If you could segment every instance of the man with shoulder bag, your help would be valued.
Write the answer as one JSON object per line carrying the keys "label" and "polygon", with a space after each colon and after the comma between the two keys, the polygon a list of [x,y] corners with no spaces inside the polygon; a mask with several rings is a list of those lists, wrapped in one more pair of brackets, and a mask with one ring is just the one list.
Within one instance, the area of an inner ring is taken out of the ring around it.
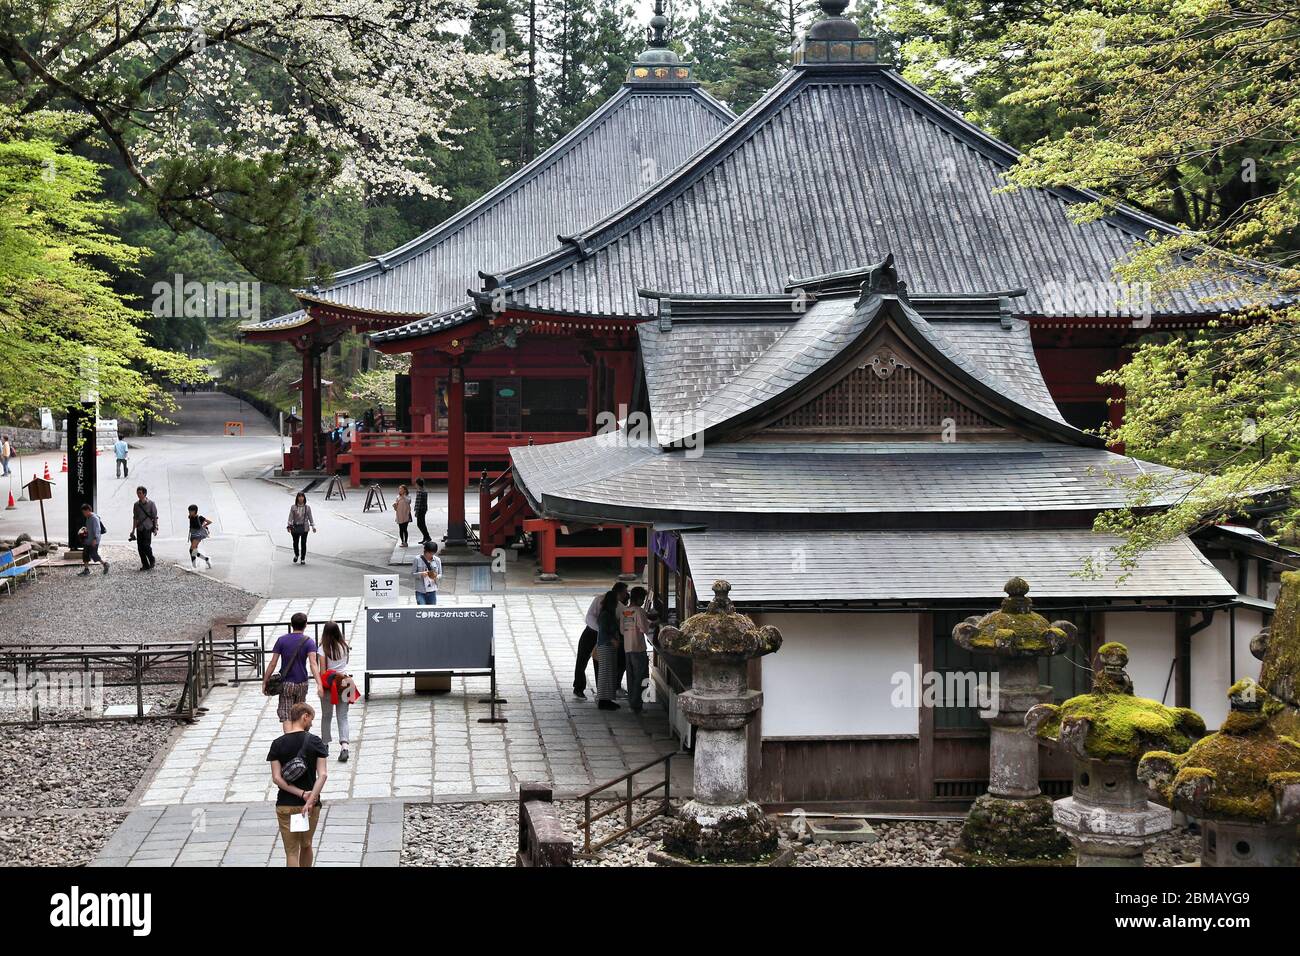
{"label": "man with shoulder bag", "polygon": [[[277,639],[263,677],[263,693],[267,696],[279,696],[277,712],[285,734],[290,733],[293,722],[290,715],[293,705],[305,702],[308,686],[317,682],[317,646],[315,641],[304,633],[308,617],[300,611],[291,617],[291,631]],[[283,667],[277,672],[277,664],[284,661]]]}

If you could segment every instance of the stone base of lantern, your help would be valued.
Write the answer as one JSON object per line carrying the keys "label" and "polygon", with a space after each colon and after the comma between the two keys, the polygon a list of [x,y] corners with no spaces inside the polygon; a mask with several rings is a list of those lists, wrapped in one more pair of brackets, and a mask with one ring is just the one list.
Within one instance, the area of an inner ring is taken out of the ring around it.
{"label": "stone base of lantern", "polygon": [[1118,809],[1087,804],[1073,797],[1066,797],[1053,804],[1054,819],[1065,833],[1075,851],[1079,866],[1143,866],[1144,849],[1152,843],[1156,836],[1172,829],[1172,812],[1166,808],[1148,802],[1143,809]]}
{"label": "stone base of lantern", "polygon": [[1044,795],[1017,799],[984,794],[974,802],[964,824],[959,844],[946,854],[950,859],[970,865],[1021,865],[1035,861],[1060,865],[1073,864],[1069,844],[1054,825],[1052,800]]}
{"label": "stone base of lantern", "polygon": [[1300,867],[1300,834],[1295,823],[1273,824],[1208,819],[1202,821],[1202,844],[1201,865],[1205,867]]}
{"label": "stone base of lantern", "polygon": [[752,863],[771,858],[778,850],[778,831],[756,803],[748,802],[732,806],[711,806],[692,800],[674,812],[674,819],[664,840],[663,849],[669,856],[698,863]]}

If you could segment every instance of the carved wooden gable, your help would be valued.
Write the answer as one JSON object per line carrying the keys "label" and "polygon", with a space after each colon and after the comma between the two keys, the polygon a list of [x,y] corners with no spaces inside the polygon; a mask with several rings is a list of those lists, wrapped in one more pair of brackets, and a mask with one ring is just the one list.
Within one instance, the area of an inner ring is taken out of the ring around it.
{"label": "carved wooden gable", "polygon": [[763,431],[781,433],[847,433],[939,436],[947,429],[957,428],[964,432],[1004,432],[1003,428],[981,413],[974,402],[899,345],[879,340],[861,354],[848,373],[829,387],[769,423]]}

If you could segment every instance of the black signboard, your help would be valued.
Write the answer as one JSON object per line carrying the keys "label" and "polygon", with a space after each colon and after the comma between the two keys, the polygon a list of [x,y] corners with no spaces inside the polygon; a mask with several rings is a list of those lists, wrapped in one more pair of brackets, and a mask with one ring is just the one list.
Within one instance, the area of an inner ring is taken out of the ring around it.
{"label": "black signboard", "polygon": [[493,645],[493,606],[445,606],[417,605],[367,609],[366,666],[367,672],[386,671],[422,672],[479,670],[488,672],[492,667]]}
{"label": "black signboard", "polygon": [[418,606],[367,608],[365,694],[369,698],[372,678],[397,677],[413,674],[443,673],[453,676],[488,676],[491,680],[489,696],[478,700],[491,705],[490,716],[478,719],[483,723],[506,723],[507,719],[497,714],[497,705],[507,701],[497,696],[493,639],[494,607],[490,605]]}
{"label": "black signboard", "polygon": [[78,549],[82,545],[79,533],[85,523],[81,508],[84,503],[89,503],[94,509],[97,483],[97,423],[94,403],[87,403],[80,406],[73,406],[68,409],[67,430],[66,434],[68,471],[67,478],[67,507],[69,548]]}

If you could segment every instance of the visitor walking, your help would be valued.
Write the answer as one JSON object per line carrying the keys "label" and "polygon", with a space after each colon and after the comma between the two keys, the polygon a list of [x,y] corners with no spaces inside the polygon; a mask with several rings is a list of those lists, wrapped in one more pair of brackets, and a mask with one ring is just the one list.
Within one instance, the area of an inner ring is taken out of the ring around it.
{"label": "visitor walking", "polygon": [[116,477],[119,479],[129,476],[128,461],[128,445],[125,440],[119,437],[113,446],[116,458]]}
{"label": "visitor walking", "polygon": [[614,700],[621,676],[617,670],[618,651],[621,644],[620,624],[619,620],[620,594],[616,589],[611,589],[602,599],[597,617],[596,674],[598,708],[604,710],[617,710],[620,706]]}
{"label": "visitor walking", "polygon": [[394,516],[399,529],[400,546],[404,548],[408,547],[408,530],[412,517],[412,505],[407,485],[403,484],[398,487],[398,494],[393,505]]}
{"label": "visitor walking", "polygon": [[[606,594],[602,593],[594,597],[584,618],[584,629],[581,634],[578,643],[574,674],[573,693],[576,698],[585,700],[585,691],[587,683],[586,670],[588,662],[592,660],[597,643],[599,611]],[[623,582],[616,582],[613,587],[613,591],[626,592],[627,585]],[[599,678],[599,663],[596,667],[597,678]]]}
{"label": "visitor walking", "polygon": [[644,688],[649,676],[649,667],[645,639],[650,629],[650,621],[643,606],[648,592],[644,587],[639,586],[631,589],[628,603],[620,607],[622,642],[625,658],[627,692],[631,711],[641,712],[644,700]]}
{"label": "visitor walking", "polygon": [[307,502],[305,493],[299,491],[290,510],[286,527],[292,536],[294,552],[294,563],[305,564],[307,552],[307,537],[309,530],[314,533],[316,529],[311,509]]}
{"label": "visitor walking", "polygon": [[[279,679],[277,714],[285,734],[290,732],[291,720],[290,713],[293,706],[305,701],[309,683],[309,668],[311,682],[316,682],[318,673],[317,662],[318,649],[315,641],[304,633],[308,622],[307,615],[299,611],[290,618],[291,631],[278,638],[273,646],[271,658],[264,673],[263,684],[263,695],[271,695],[275,690],[271,683],[273,675]],[[277,664],[281,660],[285,665],[277,671]]]}
{"label": "visitor walking", "polygon": [[102,537],[106,530],[99,516],[94,512],[91,504],[85,502],[81,509],[84,520],[84,527],[79,531],[79,535],[82,539],[82,557],[83,569],[77,576],[89,576],[89,565],[92,561],[101,563],[103,575],[109,574],[110,564],[101,558],[99,551],[102,541]]}
{"label": "visitor walking", "polygon": [[428,494],[425,488],[424,478],[417,478],[415,482],[417,489],[413,511],[416,523],[421,535],[422,542],[428,542],[431,538],[426,523],[426,518],[428,511]]}
{"label": "visitor walking", "polygon": [[276,812],[280,835],[288,867],[311,867],[314,859],[312,843],[318,820],[321,794],[327,778],[328,747],[320,738],[310,732],[315,716],[312,706],[299,702],[291,708],[285,733],[271,744],[267,759],[271,764],[271,777],[278,789]]}
{"label": "visitor walking", "polygon": [[422,553],[414,559],[412,573],[415,578],[415,592],[418,605],[436,605],[438,582],[443,570],[441,560],[436,556],[437,546],[434,542],[426,540],[423,544]]}
{"label": "visitor walking", "polygon": [[355,681],[347,671],[350,647],[344,639],[340,626],[331,620],[322,627],[318,664],[320,675],[320,694],[322,718],[322,739],[327,748],[331,741],[331,717],[337,715],[339,742],[339,762],[347,762],[349,758],[349,726],[348,717],[350,705],[359,698],[359,691]]}
{"label": "visitor walking", "polygon": [[138,486],[136,491],[137,499],[132,508],[132,538],[136,541],[141,563],[141,571],[151,570],[157,563],[152,549],[152,538],[158,529],[158,514],[156,505],[148,499],[146,486]]}
{"label": "visitor walking", "polygon": [[204,561],[207,569],[211,568],[210,558],[199,551],[200,542],[210,536],[209,528],[212,522],[199,513],[198,505],[191,504],[188,508],[188,520],[189,556],[192,566],[196,566],[196,560],[201,557]]}
{"label": "visitor walking", "polygon": [[0,476],[7,477],[11,474],[9,463],[14,454],[14,449],[8,435],[0,437],[0,466],[3,470]]}

